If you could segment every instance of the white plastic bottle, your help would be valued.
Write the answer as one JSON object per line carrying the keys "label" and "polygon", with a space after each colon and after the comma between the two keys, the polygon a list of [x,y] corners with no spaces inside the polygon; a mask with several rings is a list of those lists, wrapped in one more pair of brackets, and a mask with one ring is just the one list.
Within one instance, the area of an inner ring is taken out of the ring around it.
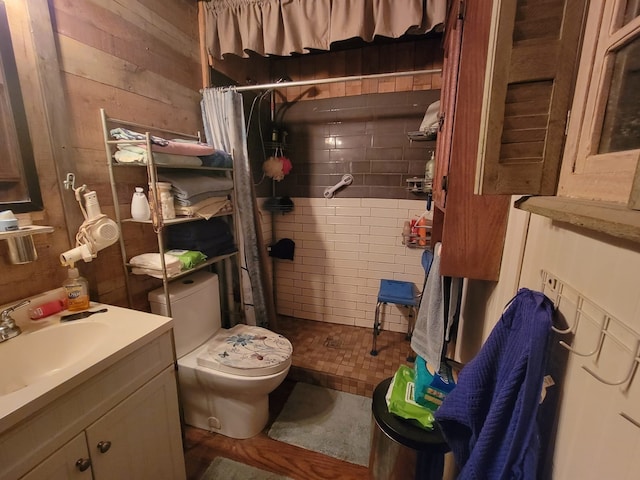
{"label": "white plastic bottle", "polygon": [[135,191],[132,198],[131,207],[131,216],[134,220],[145,221],[150,219],[150,209],[148,200],[144,192],[142,187],[135,187]]}

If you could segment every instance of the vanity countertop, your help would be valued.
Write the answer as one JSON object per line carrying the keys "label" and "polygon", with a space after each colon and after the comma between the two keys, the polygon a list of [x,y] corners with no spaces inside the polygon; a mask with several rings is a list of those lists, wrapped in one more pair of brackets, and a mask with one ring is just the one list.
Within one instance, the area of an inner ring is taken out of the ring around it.
{"label": "vanity countertop", "polygon": [[171,318],[125,308],[92,302],[90,312],[105,308],[106,312],[94,314],[88,318],[61,323],[60,317],[71,312],[64,311],[39,321],[25,320],[17,309],[15,318],[24,333],[0,344],[0,360],[3,364],[0,376],[0,433],[6,430],[141,347],[171,329],[173,322]]}

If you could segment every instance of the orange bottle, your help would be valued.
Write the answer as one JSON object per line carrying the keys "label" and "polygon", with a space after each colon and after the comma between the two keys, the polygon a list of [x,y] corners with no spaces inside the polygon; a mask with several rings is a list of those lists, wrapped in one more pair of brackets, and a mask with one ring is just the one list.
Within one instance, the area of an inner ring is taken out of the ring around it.
{"label": "orange bottle", "polygon": [[427,220],[425,217],[421,217],[417,223],[419,240],[418,241],[418,245],[422,246],[426,246],[427,244]]}

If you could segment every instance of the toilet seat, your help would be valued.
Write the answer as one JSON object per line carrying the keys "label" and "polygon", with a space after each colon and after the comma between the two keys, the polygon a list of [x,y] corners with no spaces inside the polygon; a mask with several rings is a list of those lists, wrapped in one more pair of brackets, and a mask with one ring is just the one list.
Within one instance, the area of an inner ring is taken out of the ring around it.
{"label": "toilet seat", "polygon": [[239,324],[229,329],[221,329],[200,349],[196,359],[199,366],[236,375],[252,377],[270,375],[281,371],[290,365],[293,348],[290,342],[284,337],[261,327]]}

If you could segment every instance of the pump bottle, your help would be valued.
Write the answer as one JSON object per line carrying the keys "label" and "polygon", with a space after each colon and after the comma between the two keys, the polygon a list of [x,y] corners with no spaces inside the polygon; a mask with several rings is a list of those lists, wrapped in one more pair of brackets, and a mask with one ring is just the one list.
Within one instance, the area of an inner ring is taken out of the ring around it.
{"label": "pump bottle", "polygon": [[88,283],[86,279],[80,275],[77,268],[71,267],[68,271],[68,278],[64,281],[62,285],[65,291],[67,302],[67,308],[70,312],[85,310],[90,307]]}

